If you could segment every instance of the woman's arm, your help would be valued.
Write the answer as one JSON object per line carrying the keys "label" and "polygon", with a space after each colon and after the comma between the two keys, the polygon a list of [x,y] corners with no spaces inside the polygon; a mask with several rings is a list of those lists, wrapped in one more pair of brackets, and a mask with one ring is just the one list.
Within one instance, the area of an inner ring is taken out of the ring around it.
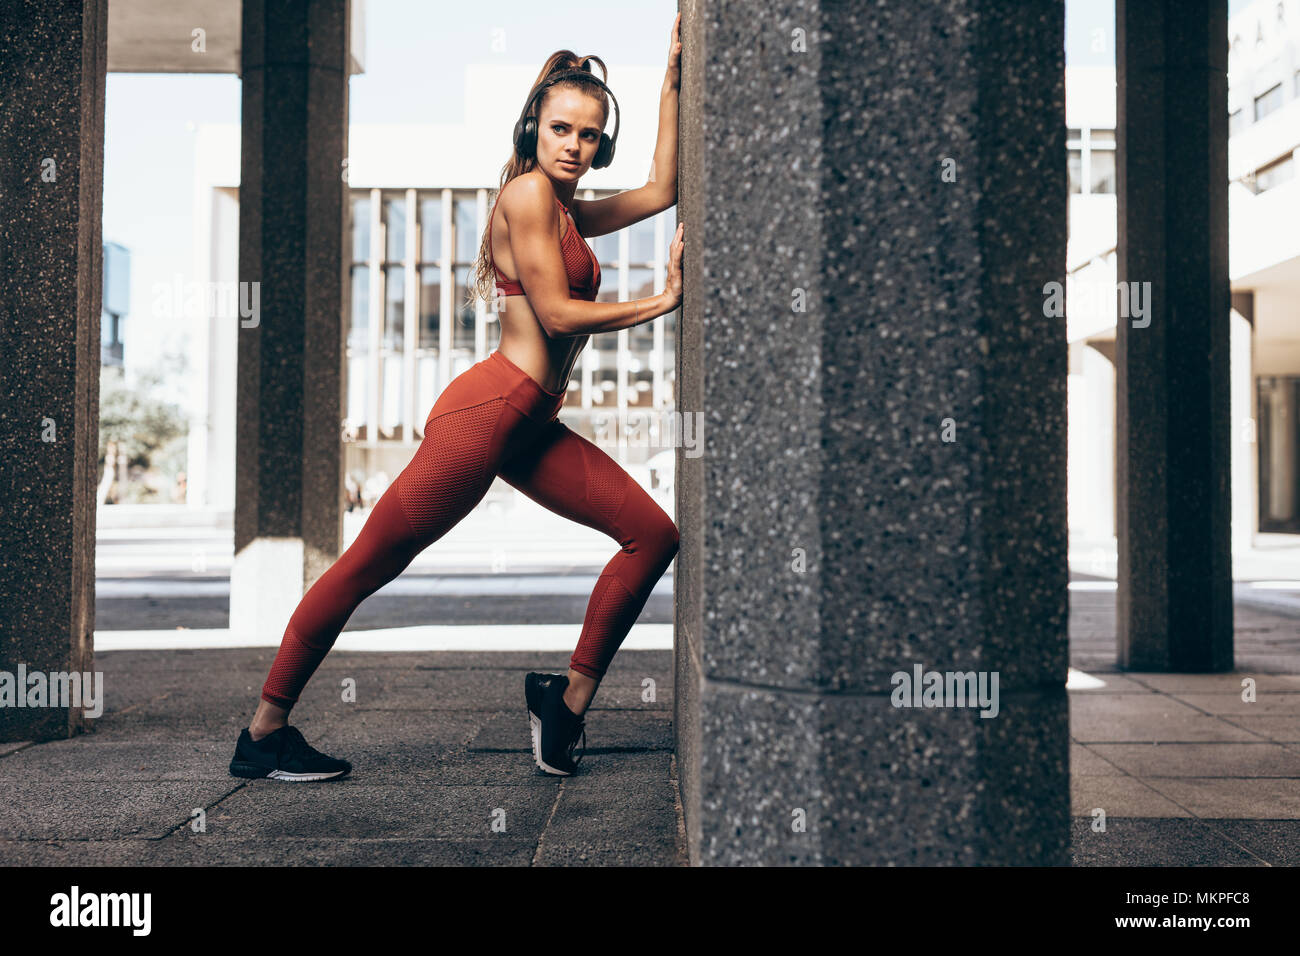
{"label": "woman's arm", "polygon": [[574,215],[583,235],[588,238],[612,233],[667,209],[677,202],[678,112],[681,44],[678,35],[680,20],[680,12],[672,28],[669,59],[660,99],[658,131],[650,177],[643,186],[598,200],[579,200],[574,202]]}
{"label": "woman's arm", "polygon": [[657,295],[625,302],[594,302],[570,297],[567,274],[561,253],[554,192],[540,177],[519,177],[502,191],[499,204],[508,224],[510,249],[518,276],[533,311],[548,336],[555,338],[598,333],[632,327],[672,311],[681,301],[680,264],[683,229],[680,225],[670,251],[669,276],[665,291]]}

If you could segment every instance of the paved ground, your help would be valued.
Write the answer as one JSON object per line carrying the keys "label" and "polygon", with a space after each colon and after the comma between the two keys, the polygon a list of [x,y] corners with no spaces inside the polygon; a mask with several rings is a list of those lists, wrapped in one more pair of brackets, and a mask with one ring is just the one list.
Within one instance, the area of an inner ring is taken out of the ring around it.
{"label": "paved ground", "polygon": [[[343,782],[293,785],[232,779],[226,769],[238,731],[248,719],[275,648],[101,651],[95,659],[105,673],[107,708],[89,736],[38,745],[0,744],[0,864],[393,864],[481,863],[511,865],[592,864],[681,865],[685,860],[672,751],[671,652],[625,648],[616,660],[590,716],[584,774],[562,781],[535,772],[521,695],[525,671],[563,669],[567,651],[332,652],[308,688],[293,718],[313,744],[354,761],[356,776]],[[1297,550],[1289,546],[1248,555],[1249,575],[1238,582],[1236,674],[1162,675],[1119,673],[1114,663],[1114,588],[1103,549],[1071,558],[1071,786],[1074,865],[1300,865],[1300,617]],[[556,624],[578,630],[594,576],[613,551],[594,531],[533,514],[528,525],[488,514],[472,528],[476,551],[434,546],[406,574],[361,606],[344,636],[365,640],[369,628],[498,623],[524,646],[552,646]],[[229,533],[213,533],[199,549],[185,534],[156,528],[145,535],[112,532],[99,545],[98,625],[161,634],[178,626],[222,629],[228,569],[219,566]],[[671,623],[671,576],[654,594],[638,628]],[[508,568],[500,562],[505,542],[542,528],[541,546]],[[356,703],[340,700],[344,679],[356,680]],[[1242,701],[1242,679],[1255,680],[1256,701]],[[205,813],[206,832],[195,833],[190,821],[197,808]],[[1263,600],[1244,590],[1251,580],[1267,584]],[[642,701],[644,679],[654,680],[656,700]],[[462,567],[442,566],[456,552],[468,560]],[[1105,831],[1093,829],[1098,808],[1105,813]]]}
{"label": "paved ground", "polygon": [[[0,865],[330,864],[677,865],[684,863],[671,745],[671,653],[626,650],[615,663],[588,718],[588,747],[578,775],[564,780],[540,774],[533,765],[522,691],[524,673],[534,669],[562,670],[568,655],[551,653],[330,654],[295,708],[294,721],[320,750],[352,760],[355,775],[343,781],[299,784],[239,780],[226,772],[236,737],[250,716],[273,649],[117,652],[99,655],[109,704],[91,735],[12,750],[0,759]],[[356,703],[342,703],[340,686],[348,678],[356,681]],[[196,834],[190,822],[198,808],[206,814],[206,832]],[[642,701],[644,679],[655,681],[658,700]]]}

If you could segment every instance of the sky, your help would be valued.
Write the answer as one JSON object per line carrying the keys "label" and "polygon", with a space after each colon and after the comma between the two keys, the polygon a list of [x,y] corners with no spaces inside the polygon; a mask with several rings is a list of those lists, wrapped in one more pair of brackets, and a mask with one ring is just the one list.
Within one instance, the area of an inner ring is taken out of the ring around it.
{"label": "sky", "polygon": [[[355,124],[400,122],[455,123],[462,122],[464,67],[470,63],[529,64],[539,68],[547,55],[560,48],[600,55],[610,67],[613,84],[620,65],[663,66],[677,0],[640,0],[635,4],[567,0],[565,22],[558,22],[552,5],[530,0],[483,0],[477,3],[449,3],[444,0],[367,0],[365,72],[350,79],[350,121]],[[132,253],[132,308],[125,334],[128,369],[153,366],[163,352],[183,350],[186,333],[179,320],[150,315],[153,283],[191,278],[194,134],[197,124],[240,122],[240,82],[234,75],[108,74],[107,87],[103,236],[126,246]],[[1066,0],[1066,63],[1070,65],[1114,65],[1114,0]],[[1230,16],[1249,0],[1229,0]]]}

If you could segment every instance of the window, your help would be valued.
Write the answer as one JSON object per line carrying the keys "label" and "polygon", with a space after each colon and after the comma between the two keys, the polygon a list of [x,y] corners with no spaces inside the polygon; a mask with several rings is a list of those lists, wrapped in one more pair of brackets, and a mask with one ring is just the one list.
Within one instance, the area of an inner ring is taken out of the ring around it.
{"label": "window", "polygon": [[367,404],[368,367],[370,354],[369,333],[371,214],[371,202],[368,191],[352,193],[350,204],[352,240],[351,244],[349,325],[346,336],[346,424],[352,436],[362,440],[366,438],[371,417]]}
{"label": "window", "polygon": [[435,355],[439,344],[441,297],[442,205],[441,196],[422,195],[418,202],[420,239],[419,260],[418,267],[420,271],[420,325],[418,348],[422,350],[432,350]]}
{"label": "window", "polygon": [[1254,191],[1260,193],[1289,180],[1295,178],[1295,161],[1293,156],[1289,155],[1257,170],[1255,179],[1256,183]]}
{"label": "window", "polygon": [[1293,376],[1257,377],[1258,411],[1257,430],[1259,525],[1260,532],[1300,533],[1300,378]]}
{"label": "window", "polygon": [[1244,121],[1244,112],[1240,107],[1230,113],[1228,119],[1228,133],[1229,137],[1233,136],[1240,132],[1243,127]]}
{"label": "window", "polygon": [[417,201],[419,240],[417,269],[418,279],[418,328],[415,368],[416,391],[413,423],[413,437],[422,440],[424,422],[444,384],[439,378],[439,360],[441,341],[442,300],[443,202],[440,193],[420,193]]}
{"label": "window", "polygon": [[1082,150],[1070,149],[1068,156],[1069,190],[1071,194],[1083,194]]}
{"label": "window", "polygon": [[407,204],[404,194],[383,194],[381,203],[384,253],[382,272],[384,294],[380,340],[380,409],[377,438],[387,440],[401,440],[404,420],[406,385],[404,373],[406,287]]}
{"label": "window", "polygon": [[1267,91],[1254,99],[1254,118],[1256,122],[1280,108],[1283,104],[1281,83],[1275,85]]}
{"label": "window", "polygon": [[1115,155],[1114,150],[1095,150],[1090,153],[1090,185],[1089,192],[1095,194],[1114,194],[1116,190]]}
{"label": "window", "polygon": [[453,375],[472,364],[475,354],[476,308],[470,292],[471,271],[478,254],[481,237],[478,227],[477,198],[475,193],[456,192],[453,201],[453,222],[454,238],[452,332]]}

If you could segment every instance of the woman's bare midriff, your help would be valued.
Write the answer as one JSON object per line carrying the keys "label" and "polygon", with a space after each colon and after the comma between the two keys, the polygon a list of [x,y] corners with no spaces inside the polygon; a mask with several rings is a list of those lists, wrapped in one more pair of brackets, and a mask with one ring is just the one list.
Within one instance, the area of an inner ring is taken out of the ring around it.
{"label": "woman's bare midriff", "polygon": [[[498,350],[545,389],[557,392],[565,389],[575,361],[591,336],[587,335],[552,338],[548,336],[531,308],[526,295],[504,296],[504,311],[498,314],[501,330]],[[503,216],[494,220],[492,236],[492,256],[503,276],[515,272],[509,246],[509,232]],[[560,234],[562,242],[567,232],[568,222],[560,215]]]}

